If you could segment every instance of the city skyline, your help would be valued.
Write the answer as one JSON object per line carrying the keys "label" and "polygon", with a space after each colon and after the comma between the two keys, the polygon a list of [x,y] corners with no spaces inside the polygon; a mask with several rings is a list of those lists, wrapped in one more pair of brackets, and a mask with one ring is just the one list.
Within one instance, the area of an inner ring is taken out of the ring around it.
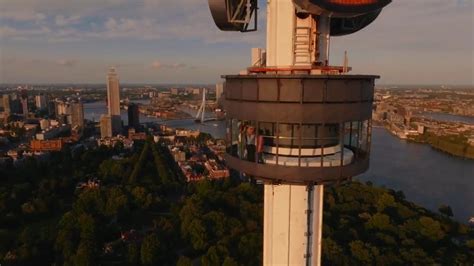
{"label": "city skyline", "polygon": [[[0,19],[0,83],[103,83],[102,73],[111,65],[116,65],[121,72],[123,83],[172,83],[189,84],[193,83],[210,84],[218,82],[222,73],[235,73],[249,65],[250,47],[265,47],[264,24],[257,33],[239,34],[222,33],[210,26],[207,6],[200,1],[141,1],[137,3],[125,0],[96,2],[92,7],[86,3],[64,3],[53,0],[39,4],[29,0],[24,0],[11,3],[1,0],[0,9],[3,15]],[[447,1],[435,0],[428,3],[399,0],[390,5],[376,23],[354,36],[333,38],[331,64],[342,65],[345,47],[349,54],[349,65],[354,67],[354,73],[377,73],[383,77],[378,84],[428,84],[473,85],[474,70],[469,55],[473,58],[472,11],[472,1],[453,0]],[[261,2],[260,18],[264,18],[265,3]],[[442,50],[450,50],[450,57],[440,56]],[[388,31],[394,38],[383,38]]]}

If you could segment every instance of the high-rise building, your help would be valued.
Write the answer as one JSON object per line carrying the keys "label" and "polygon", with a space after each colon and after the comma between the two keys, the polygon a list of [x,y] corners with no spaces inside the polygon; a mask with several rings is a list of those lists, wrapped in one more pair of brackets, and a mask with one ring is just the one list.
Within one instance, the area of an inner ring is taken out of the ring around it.
{"label": "high-rise building", "polygon": [[61,124],[68,124],[68,122],[71,122],[70,117],[70,115],[56,115],[56,120]]}
{"label": "high-rise building", "polygon": [[71,122],[73,122],[71,124],[73,128],[76,126],[80,127],[82,130],[84,127],[84,113],[83,104],[80,102],[76,102],[78,103],[74,103],[70,106],[72,106]]}
{"label": "high-rise building", "polygon": [[28,94],[26,89],[22,89],[20,92],[21,109],[24,116],[27,116],[29,112],[28,107]]}
{"label": "high-rise building", "polygon": [[111,130],[113,135],[117,134],[121,132],[122,124],[120,114],[120,95],[119,80],[115,68],[111,67],[107,75],[107,95],[108,113],[110,117],[111,123]]}
{"label": "high-rise building", "polygon": [[48,115],[51,117],[55,117],[56,115],[56,102],[54,101],[48,101],[47,105],[48,111]]}
{"label": "high-rise building", "polygon": [[14,97],[11,98],[10,105],[10,112],[15,114],[19,114],[22,113],[22,106],[21,101],[15,94]]}
{"label": "high-rise building", "polygon": [[110,115],[102,115],[100,119],[100,128],[101,138],[112,137],[112,123]]}
{"label": "high-rise building", "polygon": [[41,94],[35,96],[35,104],[38,110],[43,110],[47,109],[47,97],[45,95]]}
{"label": "high-rise building", "polygon": [[3,100],[3,104],[4,112],[8,114],[10,114],[12,110],[11,109],[11,99],[10,95],[6,94],[4,94],[2,98]]}
{"label": "high-rise building", "polygon": [[216,86],[216,102],[219,103],[219,99],[220,100],[224,90],[224,84],[222,83],[217,83]]}
{"label": "high-rise building", "polygon": [[132,103],[128,105],[128,124],[129,128],[133,128],[136,130],[138,130],[140,125],[139,118],[139,106],[136,104]]}
{"label": "high-rise building", "polygon": [[112,134],[114,135],[121,134],[122,132],[122,123],[121,116],[119,115],[113,115],[115,116],[110,116],[111,118],[111,126]]}
{"label": "high-rise building", "polygon": [[56,114],[59,115],[70,115],[72,112],[70,103],[61,101],[60,101],[56,103]]}
{"label": "high-rise building", "polygon": [[21,108],[23,115],[27,116],[29,111],[28,110],[28,99],[26,98],[21,98]]}

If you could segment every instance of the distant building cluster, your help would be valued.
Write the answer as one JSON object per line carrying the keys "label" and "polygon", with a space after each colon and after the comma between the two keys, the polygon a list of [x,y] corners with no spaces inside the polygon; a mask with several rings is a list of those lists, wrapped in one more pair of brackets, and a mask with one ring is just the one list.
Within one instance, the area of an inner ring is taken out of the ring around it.
{"label": "distant building cluster", "polygon": [[47,157],[49,152],[54,151],[60,151],[65,145],[79,141],[83,134],[85,128],[84,109],[81,99],[78,95],[71,95],[75,97],[54,97],[46,93],[34,91],[32,87],[26,86],[19,86],[18,88],[7,90],[1,97],[0,105],[1,109],[0,118],[1,126],[0,133],[0,137],[3,141],[0,144],[0,162],[6,162],[13,161],[15,165],[20,165],[24,159],[29,156],[33,156],[39,159]]}
{"label": "distant building cluster", "polygon": [[[474,145],[474,124],[464,123],[461,121],[441,121],[430,117],[429,115],[435,113],[441,114],[448,113],[455,115],[460,113],[467,114],[474,110],[474,102],[467,96],[467,100],[463,100],[466,92],[453,90],[447,91],[441,89],[437,90],[424,89],[412,90],[378,90],[375,94],[376,105],[373,114],[373,119],[375,123],[381,123],[395,135],[402,139],[411,138],[428,133],[438,136],[446,136],[451,135],[464,136],[468,139],[468,143]],[[466,112],[459,112],[458,107],[464,105]]]}
{"label": "distant building cluster", "polygon": [[[83,148],[94,148],[98,146],[114,147],[118,145],[130,150],[136,142],[143,141],[150,137],[156,142],[164,142],[172,145],[171,151],[175,160],[182,168],[189,181],[205,178],[224,178],[230,174],[223,165],[220,156],[224,149],[224,145],[220,143],[196,144],[201,132],[184,129],[176,129],[154,123],[141,123],[140,118],[144,116],[158,117],[164,119],[190,119],[189,109],[196,109],[204,94],[210,99],[204,104],[219,120],[225,116],[220,106],[224,88],[223,84],[218,84],[215,88],[190,87],[159,89],[148,86],[141,88],[120,88],[119,76],[116,69],[112,67],[107,71],[105,86],[77,87],[66,85],[8,86],[0,94],[0,164],[11,163],[19,167],[29,155],[39,159],[47,158],[51,152],[61,151],[68,145],[72,153]],[[107,111],[102,113],[99,121],[86,120],[85,105],[103,99],[106,92],[106,101]],[[135,103],[129,99],[132,94],[132,99],[141,98],[149,99],[151,104]],[[125,109],[129,125],[123,126],[121,109]],[[127,95],[121,100],[121,92]],[[105,91],[99,90],[105,87]]]}
{"label": "distant building cluster", "polygon": [[118,136],[101,138],[97,140],[97,144],[98,146],[115,147],[118,143],[123,144],[123,147],[127,149],[129,149],[133,148],[134,141],[125,137],[125,136],[120,135],[116,135]]}
{"label": "distant building cluster", "polygon": [[225,145],[222,140],[216,141],[208,141],[204,144],[199,144],[193,141],[195,135],[200,133],[192,130],[177,129],[175,143],[168,145],[168,148],[175,161],[180,168],[188,183],[189,182],[199,181],[206,178],[213,179],[221,179],[229,177],[230,175],[229,169],[224,165],[222,156],[225,151]]}

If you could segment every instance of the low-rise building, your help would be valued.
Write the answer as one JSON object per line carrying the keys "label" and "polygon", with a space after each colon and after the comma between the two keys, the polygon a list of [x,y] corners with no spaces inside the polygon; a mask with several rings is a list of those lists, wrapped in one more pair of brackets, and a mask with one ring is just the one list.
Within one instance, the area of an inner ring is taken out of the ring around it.
{"label": "low-rise building", "polygon": [[209,173],[209,177],[212,179],[221,179],[226,178],[230,176],[229,171],[226,167],[218,163],[214,160],[213,161],[212,159],[205,162],[205,166]]}
{"label": "low-rise building", "polygon": [[32,152],[33,151],[61,151],[63,148],[65,143],[64,143],[63,139],[54,139],[50,140],[31,140],[30,144]]}
{"label": "low-rise building", "polygon": [[44,130],[41,132],[36,134],[36,139],[39,140],[47,140],[59,137],[60,135],[65,133],[70,130],[70,126],[68,125],[61,125],[63,126],[53,127],[49,127],[48,129]]}
{"label": "low-rise building", "polygon": [[186,161],[186,154],[185,152],[180,150],[180,149],[176,147],[171,149],[171,153],[176,163],[177,162],[182,162]]}
{"label": "low-rise building", "polygon": [[119,135],[115,137],[110,137],[102,138],[98,139],[97,142],[98,146],[102,146],[103,145],[109,147],[113,147],[118,143],[122,143],[125,149],[130,149],[133,147],[134,141],[130,139],[124,137],[124,136]]}
{"label": "low-rise building", "polygon": [[12,160],[17,160],[22,157],[23,151],[21,150],[16,149],[12,149],[7,152],[7,156],[11,157],[12,158],[14,159]]}
{"label": "low-rise building", "polygon": [[153,138],[155,143],[160,142],[158,141],[162,140],[170,142],[174,142],[175,140],[175,135],[154,135]]}
{"label": "low-rise building", "polygon": [[200,134],[200,131],[198,131],[187,129],[176,129],[175,133],[177,137],[185,137],[190,138],[188,137],[193,137],[197,138]]}
{"label": "low-rise building", "polygon": [[145,132],[135,132],[137,131],[133,128],[132,128],[128,130],[128,138],[132,140],[146,140],[147,135],[146,134]]}

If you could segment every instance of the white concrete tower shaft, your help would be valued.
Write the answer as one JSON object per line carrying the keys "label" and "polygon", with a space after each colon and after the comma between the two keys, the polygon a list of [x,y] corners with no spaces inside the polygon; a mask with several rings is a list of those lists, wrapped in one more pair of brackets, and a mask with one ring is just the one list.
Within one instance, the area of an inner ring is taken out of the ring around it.
{"label": "white concrete tower shaft", "polygon": [[[286,185],[265,184],[264,193],[264,242],[263,265],[321,265],[321,242],[323,207],[323,186]],[[326,46],[321,60],[318,60],[319,54],[316,50],[316,33],[315,22],[312,16],[304,18],[298,18],[295,13],[295,6],[291,0],[267,0],[267,66],[281,68],[304,66],[311,66],[314,62],[321,61],[327,62]]]}

